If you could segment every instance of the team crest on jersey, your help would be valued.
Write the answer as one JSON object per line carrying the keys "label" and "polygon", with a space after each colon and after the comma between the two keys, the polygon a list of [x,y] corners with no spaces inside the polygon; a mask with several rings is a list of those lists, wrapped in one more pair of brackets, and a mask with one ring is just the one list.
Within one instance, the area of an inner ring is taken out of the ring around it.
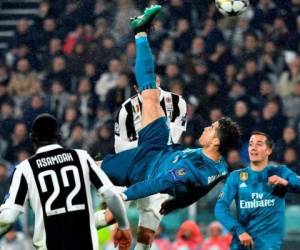
{"label": "team crest on jersey", "polygon": [[244,182],[248,179],[248,173],[246,172],[241,172],[240,175],[240,180]]}
{"label": "team crest on jersey", "polygon": [[172,101],[171,97],[166,97],[166,101],[167,103],[171,103]]}
{"label": "team crest on jersey", "polygon": [[179,176],[184,176],[186,174],[186,170],[184,169],[180,169],[176,171],[176,174]]}

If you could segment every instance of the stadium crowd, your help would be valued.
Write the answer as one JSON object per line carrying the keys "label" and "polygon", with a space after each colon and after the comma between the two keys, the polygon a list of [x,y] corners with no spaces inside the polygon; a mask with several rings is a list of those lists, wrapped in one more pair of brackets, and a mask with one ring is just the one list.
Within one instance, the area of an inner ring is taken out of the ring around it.
{"label": "stadium crowd", "polygon": [[[217,11],[213,1],[171,0],[164,3],[164,11],[156,20],[149,38],[154,52],[157,73],[162,79],[161,84],[162,88],[183,96],[188,104],[188,127],[182,138],[182,144],[192,147],[197,146],[197,139],[205,126],[225,115],[232,117],[240,126],[243,134],[240,147],[228,153],[228,161],[233,169],[245,166],[248,162],[247,149],[249,136],[252,131],[257,129],[267,132],[274,139],[276,146],[271,159],[278,163],[288,165],[295,173],[300,173],[299,153],[300,145],[300,44],[300,0],[251,0],[251,7],[243,16],[236,18],[223,18]],[[16,28],[15,34],[9,42],[9,48],[0,57],[0,200],[4,198],[14,166],[33,153],[28,134],[32,122],[37,115],[47,111],[56,116],[61,124],[61,134],[62,144],[68,147],[86,149],[94,157],[100,159],[108,153],[114,153],[114,117],[121,104],[133,94],[135,54],[135,45],[128,26],[128,18],[139,14],[146,5],[158,3],[161,1],[107,0],[58,0],[40,2],[39,11],[32,25],[25,19],[20,20]],[[299,204],[299,198],[291,196],[288,204]]]}

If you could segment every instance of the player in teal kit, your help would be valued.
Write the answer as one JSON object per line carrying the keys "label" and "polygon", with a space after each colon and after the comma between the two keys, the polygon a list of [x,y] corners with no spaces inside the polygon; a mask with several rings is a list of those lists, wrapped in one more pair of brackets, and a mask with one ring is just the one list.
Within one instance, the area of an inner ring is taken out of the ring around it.
{"label": "player in teal kit", "polygon": [[239,130],[236,124],[228,118],[223,118],[206,128],[198,141],[203,148],[193,149],[185,149],[179,145],[168,145],[169,129],[166,122],[166,118],[161,108],[155,79],[154,64],[150,47],[148,41],[146,31],[151,19],[160,10],[161,6],[157,5],[145,10],[145,14],[131,21],[131,25],[136,35],[135,37],[137,54],[135,70],[136,77],[143,101],[142,124],[143,129],[139,133],[138,147],[134,149],[124,151],[115,155],[111,155],[104,158],[101,167],[106,173],[117,185],[130,187],[123,193],[124,200],[132,200],[142,198],[157,193],[166,193],[171,195],[178,199],[185,199],[190,198],[188,205],[196,200],[209,190],[228,173],[228,168],[226,163],[222,156],[229,149],[234,146],[239,139]]}
{"label": "player in teal kit", "polygon": [[[269,136],[261,132],[253,132],[249,142],[249,146],[248,151],[250,159],[250,165],[249,167],[232,172],[227,179],[223,191],[220,196],[215,208],[215,214],[217,219],[229,230],[233,233],[233,242],[231,248],[233,250],[243,250],[247,249],[264,250],[279,250],[284,236],[284,220],[285,198],[284,196],[286,192],[300,192],[300,179],[295,173],[285,166],[276,166],[268,164],[268,159],[272,152],[272,141]],[[233,200],[235,201],[238,215],[236,220],[230,213],[229,208]]]}
{"label": "player in teal kit", "polygon": [[[136,49],[137,53],[135,72],[139,90],[143,100],[142,125],[143,129],[139,132],[138,147],[118,154],[105,157],[101,164],[103,171],[110,177],[114,184],[122,186],[128,186],[127,190],[122,193],[124,200],[131,200],[138,199],[159,193],[165,193],[174,197],[165,203],[162,208],[161,213],[167,213],[175,209],[188,206],[203,196],[228,174],[228,167],[222,155],[239,141],[239,128],[228,118],[223,118],[206,128],[199,139],[202,148],[194,149],[185,149],[179,145],[168,145],[169,131],[164,113],[161,107],[155,79],[154,64],[146,33],[154,17],[162,6],[156,5],[145,10],[144,15],[138,17],[131,21],[131,26],[135,34]],[[143,242],[144,246],[140,245],[135,249],[150,249],[156,228],[152,228],[145,238],[140,241],[138,236],[138,242]],[[159,214],[160,204],[149,204],[146,212],[153,212],[152,220],[160,219]],[[143,226],[143,229],[147,228],[148,224]],[[156,205],[153,209],[152,205]]]}

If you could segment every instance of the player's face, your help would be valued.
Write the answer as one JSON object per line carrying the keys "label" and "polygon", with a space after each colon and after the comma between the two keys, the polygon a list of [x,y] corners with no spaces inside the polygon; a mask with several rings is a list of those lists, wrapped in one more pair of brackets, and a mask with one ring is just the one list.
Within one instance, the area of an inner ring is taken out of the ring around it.
{"label": "player's face", "polygon": [[270,155],[272,151],[267,145],[266,142],[266,137],[262,135],[252,135],[250,138],[248,150],[249,157],[251,162],[261,162],[267,160]]}
{"label": "player's face", "polygon": [[219,141],[217,134],[217,130],[219,126],[218,120],[217,122],[212,123],[212,125],[205,128],[199,139],[199,143],[202,147],[206,147],[212,144],[213,143],[218,143]]}

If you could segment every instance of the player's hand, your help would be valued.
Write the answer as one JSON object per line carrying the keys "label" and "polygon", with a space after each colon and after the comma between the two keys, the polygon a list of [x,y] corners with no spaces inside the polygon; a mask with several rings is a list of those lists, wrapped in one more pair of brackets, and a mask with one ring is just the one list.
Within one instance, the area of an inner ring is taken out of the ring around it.
{"label": "player's hand", "polygon": [[270,176],[268,179],[268,183],[271,185],[281,185],[286,186],[288,185],[288,181],[276,175],[272,175],[274,176]]}
{"label": "player's hand", "polygon": [[252,237],[247,233],[245,232],[239,235],[239,239],[241,243],[244,247],[250,247],[248,248],[253,249],[254,243]]}
{"label": "player's hand", "polygon": [[125,230],[121,230],[118,228],[116,228],[116,230],[114,234],[114,246],[117,247],[118,245],[119,250],[129,250],[131,246],[132,241],[132,237],[131,230],[129,229]]}
{"label": "player's hand", "polygon": [[176,203],[175,203],[173,199],[168,200],[164,201],[161,205],[160,214],[165,215],[166,215],[173,211],[173,210],[177,209]]}

